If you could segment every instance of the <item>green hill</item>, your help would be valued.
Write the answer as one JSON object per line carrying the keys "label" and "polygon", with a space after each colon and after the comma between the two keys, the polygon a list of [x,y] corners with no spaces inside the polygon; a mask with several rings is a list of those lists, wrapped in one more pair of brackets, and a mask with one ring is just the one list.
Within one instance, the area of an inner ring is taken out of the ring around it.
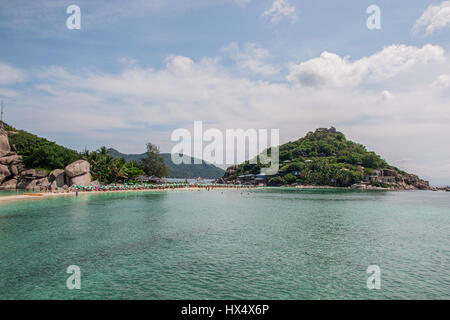
{"label": "green hill", "polygon": [[[169,173],[169,177],[176,178],[195,178],[200,177],[208,179],[216,179],[222,177],[225,171],[224,170],[213,165],[202,161],[202,164],[193,164],[194,159],[188,156],[183,155],[190,164],[184,164],[176,165],[172,162],[170,153],[162,153],[161,155],[168,169]],[[145,156],[145,153],[141,154],[124,154],[112,148],[108,149],[108,153],[115,158],[122,158],[128,161],[137,161],[137,162]]]}
{"label": "green hill", "polygon": [[[281,145],[279,149],[280,155],[280,169],[278,174],[270,177],[267,181],[269,185],[282,185],[293,184],[347,187],[357,183],[365,182],[371,185],[383,187],[389,186],[403,188],[410,186],[421,189],[429,188],[428,182],[421,180],[416,176],[407,173],[391,166],[376,153],[368,151],[363,145],[347,140],[344,134],[332,127],[329,129],[321,128],[309,133],[304,137],[292,142]],[[238,181],[244,175],[256,175],[260,173],[262,165],[258,164],[249,164],[248,161],[240,165],[228,169],[224,177],[224,181]]]}
{"label": "green hill", "polygon": [[9,144],[14,147],[18,154],[23,156],[23,163],[26,168],[35,168],[44,169],[48,171],[59,168],[63,168],[74,161],[81,159],[81,155],[77,151],[66,148],[46,139],[22,130],[18,130],[11,126],[5,124],[5,130],[15,133],[9,136]]}

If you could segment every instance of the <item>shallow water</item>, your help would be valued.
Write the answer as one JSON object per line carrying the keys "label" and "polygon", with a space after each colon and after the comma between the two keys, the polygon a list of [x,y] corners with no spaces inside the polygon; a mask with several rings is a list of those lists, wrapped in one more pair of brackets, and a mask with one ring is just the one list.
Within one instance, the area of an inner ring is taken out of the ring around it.
{"label": "shallow water", "polygon": [[24,192],[23,190],[19,189],[17,190],[0,190],[0,197],[6,196],[19,195],[23,194]]}
{"label": "shallow water", "polygon": [[[450,194],[442,192],[364,192],[340,190],[289,190],[267,189],[255,191],[187,191],[152,193],[115,193],[0,203],[0,299],[274,299],[450,299]],[[78,265],[81,269],[81,290],[67,290],[66,284],[68,265]],[[381,290],[369,290],[366,286],[368,265],[378,265],[381,269]]]}

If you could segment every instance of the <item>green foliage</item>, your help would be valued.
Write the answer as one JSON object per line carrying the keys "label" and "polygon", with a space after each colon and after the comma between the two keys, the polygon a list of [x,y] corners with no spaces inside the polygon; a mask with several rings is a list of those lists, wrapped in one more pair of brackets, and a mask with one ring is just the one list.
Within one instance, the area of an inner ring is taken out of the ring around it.
{"label": "green foliage", "polygon": [[289,175],[288,173],[285,177],[284,175],[284,181],[285,179],[286,183],[291,184],[296,182],[296,179],[294,175],[293,177],[293,175],[289,173]]}
{"label": "green foliage", "polygon": [[168,170],[163,158],[161,157],[159,149],[157,146],[151,143],[147,143],[147,149],[146,156],[141,159],[142,168],[147,175],[151,176],[162,177],[167,176]]}
{"label": "green foliage", "polygon": [[15,146],[18,153],[23,156],[23,162],[26,168],[35,168],[39,167],[48,170],[63,168],[69,164],[81,158],[81,155],[75,151],[61,146],[56,143],[21,130],[19,131],[9,126],[4,126],[9,131],[15,131],[17,134],[10,136],[9,139],[10,144]]}
{"label": "green foliage", "polygon": [[119,159],[115,159],[110,155],[105,147],[102,147],[96,151],[91,151],[85,150],[83,153],[83,158],[90,163],[90,169],[93,180],[97,180],[102,183],[108,183],[123,182],[128,179],[128,169],[125,160],[120,158]]}
{"label": "green foliage", "polygon": [[145,173],[140,166],[136,161],[130,161],[125,164],[126,168],[126,174],[128,178],[129,179],[133,179],[133,180],[140,176],[145,175]]}
{"label": "green foliage", "polygon": [[[374,170],[386,167],[389,165],[374,152],[368,152],[363,145],[347,140],[343,134],[332,128],[330,129],[319,129],[296,141],[290,142],[280,146],[280,161],[290,160],[291,163],[282,165],[278,176],[272,177],[269,181],[270,185],[281,185],[297,181],[303,184],[310,185],[328,185],[346,187],[363,180],[365,176],[373,174]],[[245,163],[238,167],[238,175],[253,173],[255,167]],[[301,174],[300,178],[295,178],[290,172],[299,170]]]}
{"label": "green foliage", "polygon": [[385,183],[373,181],[374,182],[370,182],[370,185],[373,186],[377,187],[386,188],[392,187],[392,186]]}
{"label": "green foliage", "polygon": [[362,165],[365,167],[375,169],[382,167],[386,165],[385,161],[383,160],[377,155],[373,152],[369,152],[362,157]]}
{"label": "green foliage", "polygon": [[274,186],[280,186],[286,184],[286,181],[282,178],[278,176],[277,176],[270,178],[268,182],[269,185]]}

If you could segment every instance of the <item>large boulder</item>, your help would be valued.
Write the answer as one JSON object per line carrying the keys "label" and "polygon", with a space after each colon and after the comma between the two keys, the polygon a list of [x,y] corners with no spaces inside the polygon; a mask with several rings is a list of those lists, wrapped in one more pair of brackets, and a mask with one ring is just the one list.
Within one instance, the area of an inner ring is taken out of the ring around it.
{"label": "large boulder", "polygon": [[88,173],[74,177],[71,177],[70,180],[70,185],[89,186],[91,185],[91,176],[89,172]]}
{"label": "large boulder", "polygon": [[13,177],[14,175],[15,177],[19,175],[19,171],[16,165],[12,165],[10,168],[10,171]]}
{"label": "large boulder", "polygon": [[0,158],[10,155],[10,151],[0,151]]}
{"label": "large boulder", "polygon": [[40,179],[44,178],[48,176],[48,174],[46,171],[42,170],[29,169],[24,171],[20,174],[26,179]]}
{"label": "large boulder", "polygon": [[11,174],[7,166],[0,164],[0,183],[4,180],[11,175]]}
{"label": "large boulder", "polygon": [[5,151],[10,151],[10,147],[7,132],[2,128],[0,128],[0,152]]}
{"label": "large boulder", "polygon": [[66,165],[65,171],[64,169],[66,175],[71,178],[79,176],[84,175],[90,172],[90,163],[84,160],[78,160],[67,166]]}
{"label": "large boulder", "polygon": [[26,191],[40,191],[42,187],[43,188],[46,187],[51,183],[49,183],[48,178],[41,178],[43,179],[39,179],[31,181],[25,188]]}
{"label": "large boulder", "polygon": [[7,165],[15,165],[21,163],[22,159],[22,156],[15,154],[13,155],[5,156],[1,158],[0,159],[0,164]]}
{"label": "large boulder", "polygon": [[17,188],[17,181],[16,179],[13,179],[9,180],[0,185],[0,190],[13,190]]}
{"label": "large boulder", "polygon": [[64,186],[65,184],[65,174],[63,169],[55,169],[49,174],[48,178],[49,180],[52,184],[55,183],[55,186],[59,188]]}

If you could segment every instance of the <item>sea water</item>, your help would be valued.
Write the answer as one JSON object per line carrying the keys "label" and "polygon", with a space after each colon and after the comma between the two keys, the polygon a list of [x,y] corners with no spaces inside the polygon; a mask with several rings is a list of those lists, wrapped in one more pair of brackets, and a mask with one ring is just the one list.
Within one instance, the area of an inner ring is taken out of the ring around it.
{"label": "sea water", "polygon": [[[97,194],[6,202],[0,202],[0,299],[383,299],[450,299],[450,193],[422,191],[388,192],[370,192],[343,190],[274,189],[257,190],[140,192]],[[68,266],[79,266],[81,288],[71,290],[67,288]],[[369,290],[367,267],[377,265],[380,271],[380,289]]]}

